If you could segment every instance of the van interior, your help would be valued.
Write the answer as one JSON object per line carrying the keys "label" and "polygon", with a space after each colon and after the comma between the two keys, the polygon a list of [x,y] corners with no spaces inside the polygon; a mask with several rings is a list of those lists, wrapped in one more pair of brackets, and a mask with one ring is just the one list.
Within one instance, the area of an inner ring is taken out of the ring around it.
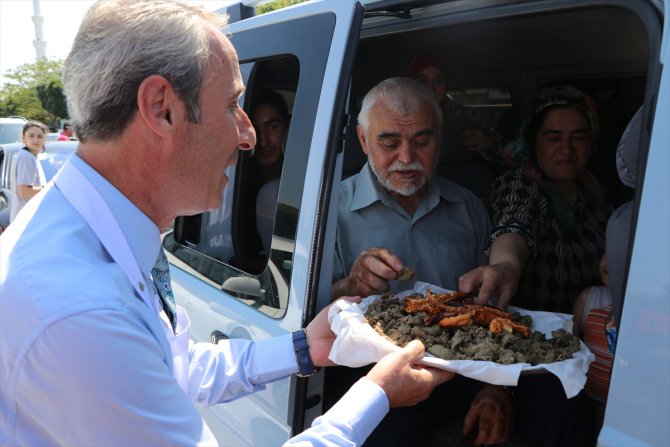
{"label": "van interior", "polygon": [[[366,161],[356,134],[356,118],[362,99],[370,88],[385,78],[404,75],[408,64],[416,54],[429,52],[439,56],[447,68],[448,95],[471,110],[498,133],[503,144],[514,140],[539,91],[548,86],[567,84],[582,90],[594,100],[599,116],[600,130],[596,148],[590,159],[589,168],[608,192],[613,207],[632,199],[636,192],[620,183],[616,169],[615,154],[618,142],[629,120],[642,104],[652,102],[650,83],[658,83],[659,62],[649,57],[660,44],[661,31],[649,8],[635,3],[540,2],[536,4],[515,4],[500,8],[483,8],[459,12],[460,2],[442,2],[426,12],[426,7],[366,11],[355,53],[341,146],[334,149],[344,151],[341,179],[356,174]],[[173,253],[192,266],[207,280],[219,286],[230,276],[265,277],[264,298],[246,301],[248,293],[241,299],[260,308],[259,302],[285,305],[288,296],[266,296],[277,290],[276,281],[262,273],[271,256],[279,256],[274,265],[288,266],[281,276],[289,279],[291,253],[277,250],[257,256],[259,236],[244,210],[255,209],[255,197],[248,193],[250,152],[241,155],[233,176],[234,191],[221,208],[232,214],[227,227],[221,227],[221,212],[177,218]],[[300,80],[300,62],[291,54],[264,60],[242,61],[242,71],[250,70],[244,104],[248,115],[254,108],[254,92],[268,87],[282,95],[291,111]],[[279,206],[273,234],[291,241],[297,211]],[[183,247],[191,247],[226,266],[193,260]],[[223,230],[232,235],[232,240],[223,245],[212,243]],[[267,311],[279,318],[284,314],[276,308]],[[646,157],[641,153],[640,164]]]}

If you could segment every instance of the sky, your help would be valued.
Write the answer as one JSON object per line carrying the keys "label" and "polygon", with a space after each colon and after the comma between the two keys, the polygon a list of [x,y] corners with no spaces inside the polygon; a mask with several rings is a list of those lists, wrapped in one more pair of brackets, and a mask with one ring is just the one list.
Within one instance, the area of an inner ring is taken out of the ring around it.
{"label": "sky", "polygon": [[[35,30],[32,20],[34,14],[33,0],[0,0],[0,84],[4,84],[7,79],[3,77],[7,72],[23,64],[35,62],[36,54],[33,44],[35,37]],[[93,0],[39,0],[40,13],[43,18],[43,38],[46,42],[46,56],[50,59],[65,59],[69,51],[83,17],[91,5],[96,2]],[[234,0],[186,0],[192,3],[201,5],[210,10],[217,10]]]}

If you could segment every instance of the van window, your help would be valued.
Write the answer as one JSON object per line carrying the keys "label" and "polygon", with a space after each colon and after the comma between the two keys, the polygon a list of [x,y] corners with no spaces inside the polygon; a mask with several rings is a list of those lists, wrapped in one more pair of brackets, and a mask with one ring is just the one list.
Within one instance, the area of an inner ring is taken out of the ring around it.
{"label": "van window", "polygon": [[[194,216],[181,217],[176,220],[174,234],[166,238],[166,249],[201,275],[203,279],[270,315],[279,317],[286,305],[293,247],[292,242],[294,225],[281,225],[287,219],[280,219],[276,229],[277,200],[293,105],[298,84],[299,64],[295,55],[241,64],[241,70],[248,80],[244,101],[244,107],[256,129],[257,143],[253,151],[240,152],[237,166],[228,168],[229,183],[224,191],[220,209]],[[293,214],[292,222],[297,221],[296,213],[280,208],[279,215]]]}
{"label": "van window", "polygon": [[451,88],[446,92],[454,101],[467,107],[472,109],[484,122],[495,124],[500,122],[503,117],[511,111],[512,107],[512,97],[510,89],[505,86],[497,86],[493,87],[455,88]]}

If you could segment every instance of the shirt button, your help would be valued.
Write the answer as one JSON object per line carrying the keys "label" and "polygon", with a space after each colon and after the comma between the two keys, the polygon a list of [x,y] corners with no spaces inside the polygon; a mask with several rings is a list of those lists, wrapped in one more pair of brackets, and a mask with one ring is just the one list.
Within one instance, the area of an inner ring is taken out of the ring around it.
{"label": "shirt button", "polygon": [[145,290],[145,286],[144,283],[140,282],[138,284],[141,291],[143,292]]}

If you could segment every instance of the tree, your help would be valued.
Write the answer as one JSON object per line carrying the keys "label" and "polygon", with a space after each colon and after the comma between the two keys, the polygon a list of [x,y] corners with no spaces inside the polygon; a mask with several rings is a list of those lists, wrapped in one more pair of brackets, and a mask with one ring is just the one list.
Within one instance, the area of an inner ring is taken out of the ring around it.
{"label": "tree", "polygon": [[[11,115],[20,115],[30,119],[39,120],[56,128],[58,119],[67,119],[67,111],[58,107],[59,99],[49,96],[58,94],[59,89],[62,97],[62,88],[60,77],[63,61],[57,60],[41,59],[33,63],[24,64],[13,70],[8,71],[4,76],[11,81],[0,88],[0,115],[4,116]],[[45,104],[49,104],[49,111],[43,104],[39,97],[38,86],[43,86]]]}
{"label": "tree", "polygon": [[304,2],[305,0],[276,0],[272,2],[265,5],[260,6],[256,8],[256,14],[259,15],[279,9],[285,8],[285,7]]}
{"label": "tree", "polygon": [[38,98],[43,108],[52,115],[54,119],[65,118],[68,116],[66,99],[64,94],[62,85],[60,81],[51,81],[47,84],[43,84],[36,87]]}

